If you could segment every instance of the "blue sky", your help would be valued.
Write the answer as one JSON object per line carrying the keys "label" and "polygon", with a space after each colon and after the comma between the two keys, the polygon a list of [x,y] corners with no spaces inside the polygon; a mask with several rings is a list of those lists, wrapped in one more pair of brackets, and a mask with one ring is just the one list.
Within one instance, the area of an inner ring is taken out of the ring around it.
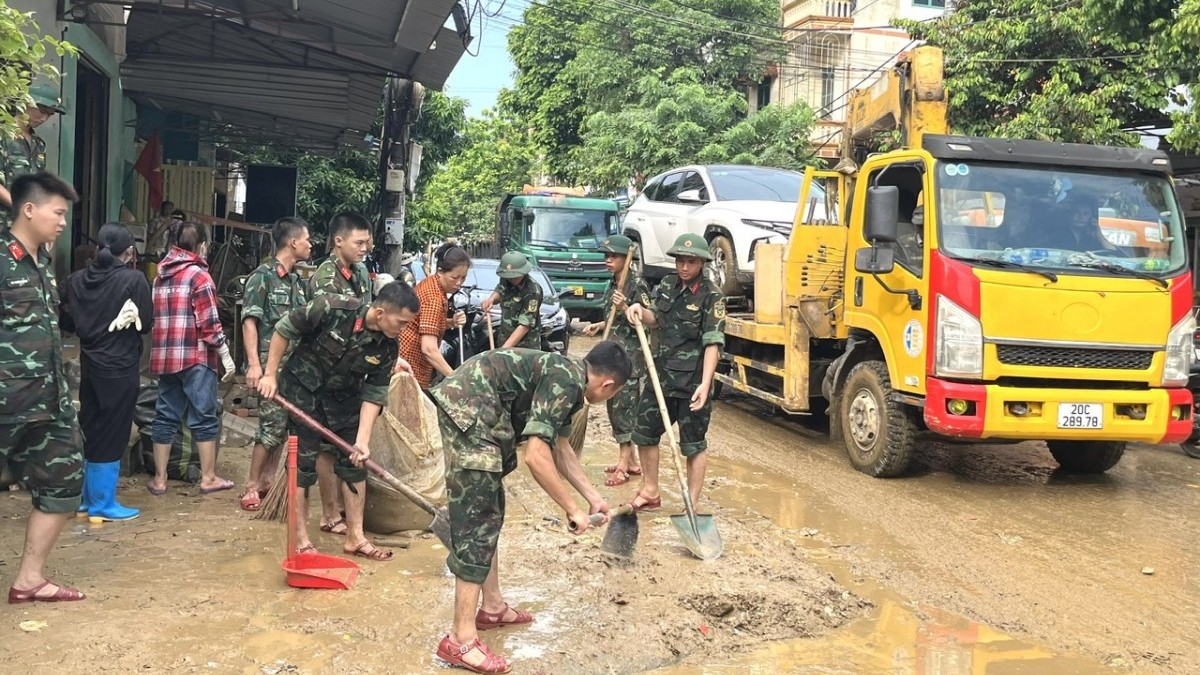
{"label": "blue sky", "polygon": [[[467,116],[478,116],[483,109],[493,107],[499,90],[512,84],[513,65],[507,54],[506,39],[509,21],[488,21],[483,28],[482,36],[477,36],[470,46],[470,52],[478,55],[464,54],[448,79],[445,88],[447,94],[464,98],[469,101]],[[473,34],[479,31],[478,19],[472,27]]]}

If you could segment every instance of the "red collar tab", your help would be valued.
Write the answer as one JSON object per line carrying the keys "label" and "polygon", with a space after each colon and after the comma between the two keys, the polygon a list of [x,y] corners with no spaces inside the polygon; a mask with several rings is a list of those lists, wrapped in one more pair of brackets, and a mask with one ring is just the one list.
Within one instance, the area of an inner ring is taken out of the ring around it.
{"label": "red collar tab", "polygon": [[358,317],[355,322],[353,330],[354,334],[362,331],[364,323],[363,317]]}
{"label": "red collar tab", "polygon": [[348,268],[342,267],[340,271],[344,279],[348,281],[352,278],[352,271]]}
{"label": "red collar tab", "polygon": [[277,275],[281,278],[287,277],[287,271],[281,263],[277,264],[276,271]]}
{"label": "red collar tab", "polygon": [[9,250],[14,259],[18,261],[22,260],[27,254],[20,242],[14,241],[8,247]]}

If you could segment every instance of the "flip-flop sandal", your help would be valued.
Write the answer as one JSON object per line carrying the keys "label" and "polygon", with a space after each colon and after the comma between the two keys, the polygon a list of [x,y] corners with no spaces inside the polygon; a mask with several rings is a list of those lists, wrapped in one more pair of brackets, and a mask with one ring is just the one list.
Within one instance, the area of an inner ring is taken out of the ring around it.
{"label": "flip-flop sandal", "polygon": [[[505,607],[498,613],[490,613],[485,611],[480,608],[477,612],[475,619],[475,623],[477,630],[482,631],[508,626],[529,624],[533,622],[533,617],[529,612],[513,608],[506,603]],[[511,610],[516,614],[516,619],[506,621],[502,618]]]}
{"label": "flip-flop sandal", "polygon": [[168,488],[159,488],[155,487],[152,483],[147,483],[146,488],[152,495],[157,496],[164,496],[168,492]]}
{"label": "flip-flop sandal", "polygon": [[[454,642],[450,636],[446,635],[438,646],[436,656],[450,665],[486,675],[500,675],[511,671],[511,665],[503,657],[493,653],[477,638],[469,643],[461,645]],[[484,659],[478,666],[472,665],[464,660],[465,655],[469,653],[476,648],[484,655]]]}
{"label": "flip-flop sandal", "polygon": [[311,543],[307,545],[299,548],[295,552],[296,554],[313,553],[318,553],[319,551],[317,547]]}
{"label": "flip-flop sandal", "polygon": [[[20,604],[34,602],[67,602],[84,600],[86,596],[77,589],[55,584],[48,579],[36,587],[23,591],[10,587],[8,598],[8,604]],[[36,594],[51,583],[59,587],[52,595],[40,596]]]}
{"label": "flip-flop sandal", "polygon": [[[332,522],[320,525],[320,531],[326,533],[338,535],[347,535],[348,527],[344,518],[340,518]],[[337,530],[338,526],[342,526],[341,531]]]}
{"label": "flip-flop sandal", "polygon": [[629,481],[629,474],[624,471],[617,471],[610,474],[610,475],[605,481],[605,485],[612,487],[623,485]]}
{"label": "flip-flop sandal", "polygon": [[225,479],[218,486],[209,488],[201,488],[199,493],[206,495],[218,492],[229,490],[235,487],[235,485],[232,481]]}
{"label": "flip-flop sandal", "polygon": [[[661,496],[650,498],[644,495],[639,492],[630,503],[631,510],[637,512],[655,510],[661,507],[662,503]],[[640,498],[644,502],[640,505],[634,504],[633,502]]]}
{"label": "flip-flop sandal", "polygon": [[253,512],[260,510],[262,497],[259,491],[251,491],[244,494],[240,499],[240,507],[244,510]]}
{"label": "flip-flop sandal", "polygon": [[[346,554],[365,558],[376,561],[390,561],[394,556],[394,552],[376,547],[370,541],[365,541],[353,550],[342,550]],[[374,550],[368,551],[362,550],[367,546],[371,546]]]}

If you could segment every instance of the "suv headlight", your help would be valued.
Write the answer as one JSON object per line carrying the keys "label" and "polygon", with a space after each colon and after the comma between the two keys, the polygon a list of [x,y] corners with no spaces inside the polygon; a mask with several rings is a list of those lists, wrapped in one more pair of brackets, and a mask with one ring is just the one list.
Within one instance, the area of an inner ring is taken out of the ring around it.
{"label": "suv headlight", "polygon": [[771,221],[767,220],[749,219],[743,218],[741,223],[751,226],[771,231],[779,234],[786,235],[790,233],[793,226],[793,222]]}
{"label": "suv headlight", "polygon": [[934,371],[936,375],[953,377],[980,378],[983,373],[983,342],[982,327],[979,320],[940,294],[937,298],[937,318]]}
{"label": "suv headlight", "polygon": [[1186,386],[1195,357],[1194,346],[1196,327],[1196,319],[1190,312],[1175,325],[1168,334],[1162,381],[1162,387],[1175,387]]}

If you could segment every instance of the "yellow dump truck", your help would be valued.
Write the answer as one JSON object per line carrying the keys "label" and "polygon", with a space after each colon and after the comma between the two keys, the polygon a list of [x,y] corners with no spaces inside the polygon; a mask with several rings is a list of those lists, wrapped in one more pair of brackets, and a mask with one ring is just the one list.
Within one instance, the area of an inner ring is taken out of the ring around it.
{"label": "yellow dump truck", "polygon": [[[922,432],[958,439],[1043,440],[1065,471],[1104,472],[1119,462],[1127,442],[1178,443],[1191,433],[1192,398],[1185,387],[1193,358],[1192,290],[1181,214],[1165,153],[1149,150],[948,135],[940,48],[918,47],[873,86],[851,93],[842,162],[833,170],[807,170],[795,222],[787,244],[757,244],[753,312],[728,317],[722,383],[794,413],[829,412],[831,429],[844,443],[853,467],[873,476],[894,476],[907,470]],[[901,149],[868,155],[878,132],[899,131]]]}

